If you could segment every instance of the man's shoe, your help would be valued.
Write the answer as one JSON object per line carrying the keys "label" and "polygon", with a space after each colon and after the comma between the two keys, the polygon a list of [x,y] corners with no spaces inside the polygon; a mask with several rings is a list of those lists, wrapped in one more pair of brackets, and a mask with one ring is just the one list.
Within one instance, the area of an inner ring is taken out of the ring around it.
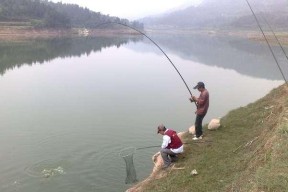
{"label": "man's shoe", "polygon": [[197,140],[201,140],[202,138],[202,136],[198,137],[194,137],[192,140],[197,141]]}

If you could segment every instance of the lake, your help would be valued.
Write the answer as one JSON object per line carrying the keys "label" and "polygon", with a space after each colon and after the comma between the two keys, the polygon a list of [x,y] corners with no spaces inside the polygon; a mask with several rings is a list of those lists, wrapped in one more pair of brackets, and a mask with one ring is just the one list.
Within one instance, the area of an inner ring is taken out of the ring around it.
{"label": "lake", "polygon": [[[156,134],[156,127],[161,123],[179,132],[186,131],[195,121],[195,105],[189,102],[190,93],[179,75],[162,52],[145,37],[127,36],[125,37],[104,37],[64,39],[36,40],[26,43],[0,43],[0,82],[1,104],[0,113],[1,123],[0,146],[0,192],[7,192],[49,192],[53,191],[66,192],[89,192],[93,191],[110,192],[124,191],[134,184],[125,184],[126,174],[126,163],[119,154],[123,149],[148,147],[147,149],[135,150],[133,157],[138,180],[143,180],[151,173],[153,166],[151,158],[160,148],[148,146],[160,146],[163,137]],[[200,94],[192,88],[200,81],[204,81],[210,93],[210,109],[203,122],[207,123],[213,118],[222,117],[231,110],[246,105],[259,99],[285,82],[266,44],[238,37],[220,36],[200,34],[170,34],[162,35],[149,34],[152,39],[159,44],[179,71],[193,94],[198,96]],[[278,47],[274,47],[280,62],[287,79],[287,65]]]}

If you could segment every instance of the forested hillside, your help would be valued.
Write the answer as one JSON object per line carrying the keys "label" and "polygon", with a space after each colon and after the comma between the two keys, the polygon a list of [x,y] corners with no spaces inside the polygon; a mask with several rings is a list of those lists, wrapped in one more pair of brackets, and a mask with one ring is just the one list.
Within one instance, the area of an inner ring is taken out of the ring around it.
{"label": "forested hillside", "polygon": [[[143,22],[147,27],[157,27],[190,28],[197,29],[201,28],[212,29],[256,29],[258,27],[252,12],[249,7],[246,0],[238,0],[234,1],[230,0],[203,0],[201,4],[197,7],[193,6],[188,7],[182,10],[175,11],[167,14],[144,18],[139,21]],[[253,11],[262,25],[266,25],[267,21],[273,28],[282,29],[288,29],[287,19],[288,21],[288,5],[286,0],[248,0]]]}
{"label": "forested hillside", "polygon": [[[119,22],[124,23],[139,29],[143,29],[143,25],[141,23],[134,21],[132,22],[126,19],[115,17],[111,17],[108,15],[104,15],[99,12],[94,12],[86,8],[83,8],[77,5],[73,4],[54,3],[47,0],[0,0],[0,22],[20,22],[25,23],[34,27],[41,28],[64,28],[79,27],[92,28],[99,27],[99,24],[103,23],[112,22]],[[105,27],[104,25],[101,27]]]}

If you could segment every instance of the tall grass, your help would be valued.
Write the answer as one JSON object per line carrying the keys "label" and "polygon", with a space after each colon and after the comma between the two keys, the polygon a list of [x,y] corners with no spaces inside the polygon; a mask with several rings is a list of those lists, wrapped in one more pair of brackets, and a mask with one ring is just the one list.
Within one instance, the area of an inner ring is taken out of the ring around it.
{"label": "tall grass", "polygon": [[257,183],[258,188],[263,189],[263,191],[288,191],[288,161],[287,163],[288,157],[288,124],[282,124],[277,131],[275,142],[271,153],[271,157],[267,163],[262,167],[260,167],[257,171],[256,175]]}

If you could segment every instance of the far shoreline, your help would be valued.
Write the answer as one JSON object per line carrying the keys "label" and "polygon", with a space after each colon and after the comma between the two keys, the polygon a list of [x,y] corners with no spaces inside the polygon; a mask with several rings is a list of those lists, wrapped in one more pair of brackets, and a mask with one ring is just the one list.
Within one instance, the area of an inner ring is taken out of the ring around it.
{"label": "far shoreline", "polygon": [[140,35],[138,32],[131,29],[93,29],[79,28],[63,29],[41,28],[35,28],[28,26],[1,26],[0,24],[0,42],[23,42],[36,39],[41,39],[60,38],[64,38],[71,37],[69,38],[78,37],[86,37],[105,36],[128,35]]}
{"label": "far shoreline", "polygon": [[[3,25],[0,21],[0,42],[19,42],[32,40],[37,39],[62,38],[71,37],[69,38],[78,37],[87,37],[106,36],[133,35],[142,35],[138,31],[131,29],[127,28],[111,29],[93,29],[79,28],[63,29],[41,28],[35,28],[30,26],[8,25]],[[153,29],[149,28],[144,30],[144,33],[160,35],[163,34],[169,35],[170,34],[181,34],[186,35],[201,34],[209,36],[231,36],[245,38],[255,41],[259,41],[263,42],[265,39],[260,31],[252,30],[246,30],[210,29],[193,29],[161,28]],[[277,39],[283,44],[281,45],[288,46],[288,32],[283,31],[273,32],[265,32],[266,39],[273,44],[277,44]]]}

